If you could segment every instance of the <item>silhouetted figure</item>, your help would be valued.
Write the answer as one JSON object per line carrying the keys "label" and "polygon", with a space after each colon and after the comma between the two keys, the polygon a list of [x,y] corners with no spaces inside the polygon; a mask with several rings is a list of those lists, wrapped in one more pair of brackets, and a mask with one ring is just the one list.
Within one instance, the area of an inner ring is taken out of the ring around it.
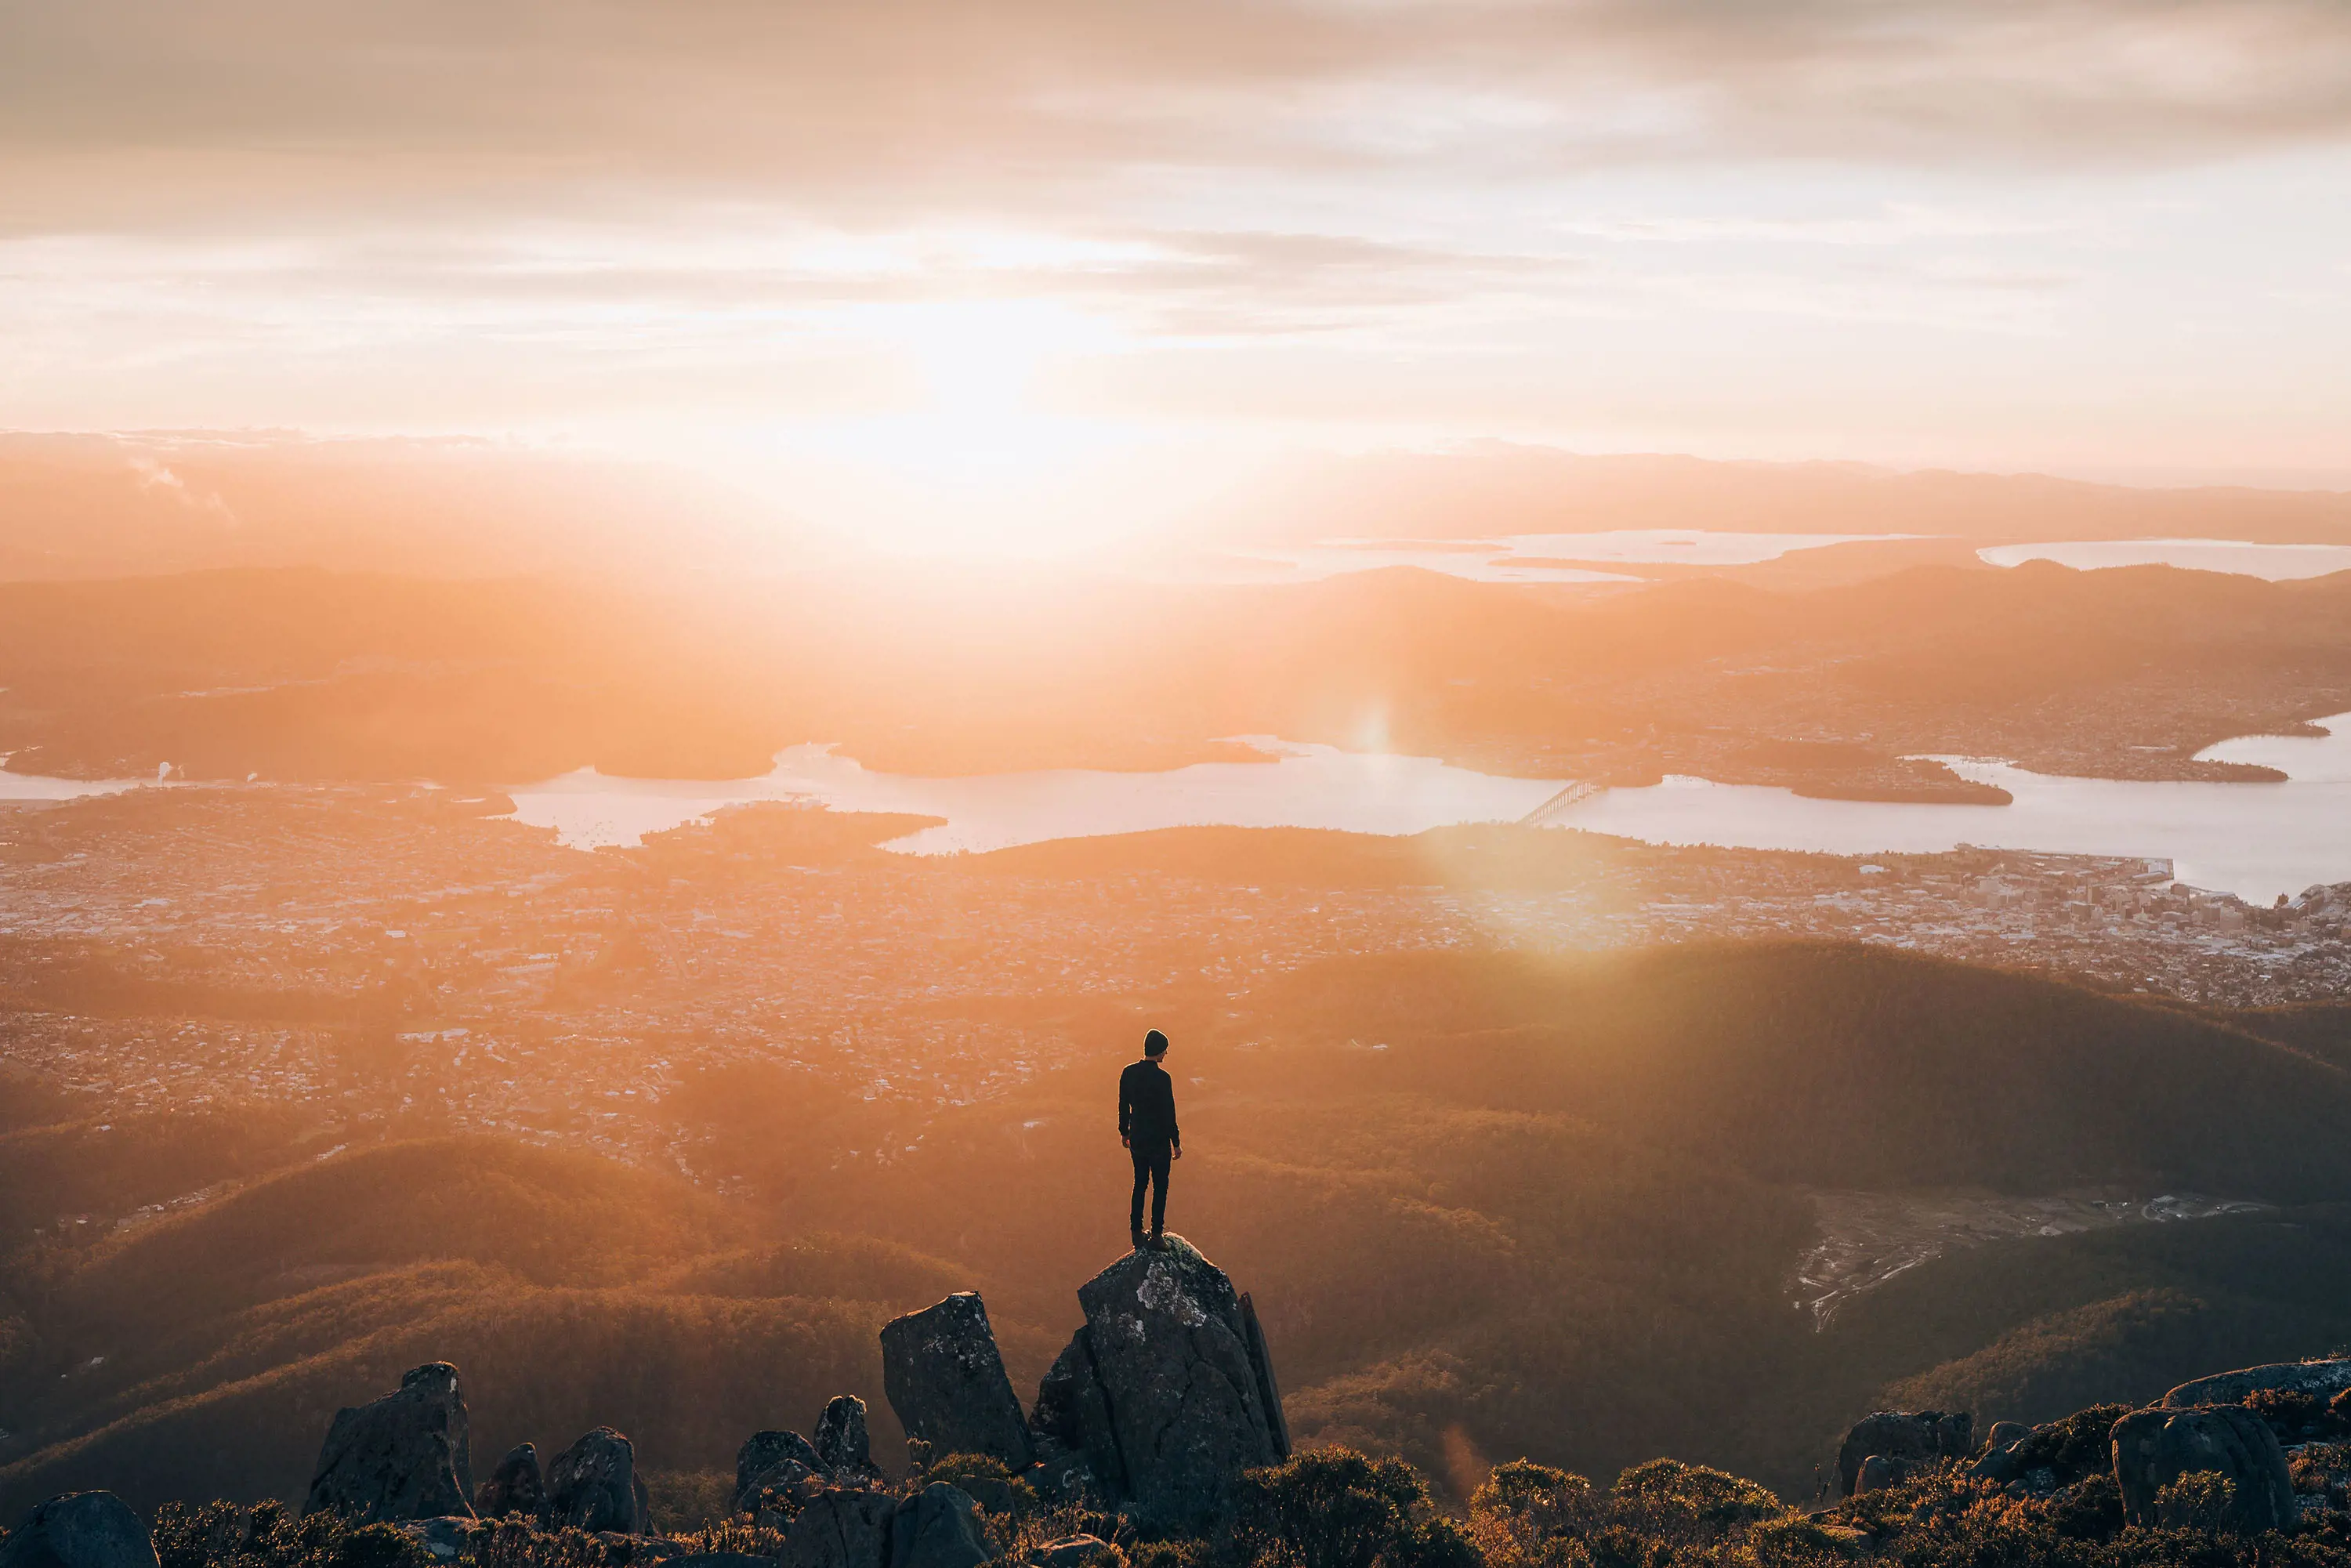
{"label": "silhouetted figure", "polygon": [[1155,1248],[1162,1244],[1171,1162],[1181,1157],[1180,1135],[1174,1102],[1172,1081],[1161,1064],[1170,1044],[1166,1036],[1155,1028],[1146,1035],[1144,1058],[1127,1066],[1122,1073],[1119,1089],[1119,1134],[1132,1156],[1134,1176],[1130,1209],[1130,1234],[1135,1249],[1147,1245],[1142,1220],[1146,1186],[1153,1190],[1152,1223],[1147,1243]]}

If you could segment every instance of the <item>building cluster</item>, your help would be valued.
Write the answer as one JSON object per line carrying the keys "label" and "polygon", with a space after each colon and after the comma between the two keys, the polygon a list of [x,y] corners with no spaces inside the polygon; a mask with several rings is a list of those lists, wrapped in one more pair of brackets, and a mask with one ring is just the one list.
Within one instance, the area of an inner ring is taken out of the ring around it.
{"label": "building cluster", "polygon": [[1077,1057],[1121,1049],[1130,1004],[1181,998],[1246,1014],[1252,988],[1322,958],[1488,945],[1570,952],[1712,937],[1834,936],[2069,974],[2106,988],[2235,1006],[2335,997],[2351,988],[2351,886],[2264,909],[2177,883],[2167,862],[1982,851],[1873,859],[1610,844],[1580,873],[1542,884],[1451,872],[1430,884],[1365,876],[1344,887],[1122,870],[1114,845],[1084,870],[1019,874],[979,862],[865,852],[751,868],[621,852],[577,852],[527,827],[422,809],[403,791],[261,787],[138,791],[111,800],[0,809],[0,1058],[105,1093],[124,1116],[171,1107],[274,1104],[320,1123],[400,1131],[491,1130],[684,1166],[691,1152],[664,1103],[698,1076],[744,1062],[788,1065],[829,1093],[924,1113],[978,1101]]}

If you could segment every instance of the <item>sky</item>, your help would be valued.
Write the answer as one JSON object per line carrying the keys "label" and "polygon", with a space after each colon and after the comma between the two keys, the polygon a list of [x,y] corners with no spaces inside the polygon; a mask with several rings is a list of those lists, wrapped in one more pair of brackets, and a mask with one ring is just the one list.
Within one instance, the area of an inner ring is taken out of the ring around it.
{"label": "sky", "polygon": [[2351,6],[2343,0],[865,0],[860,4],[453,0],[0,0],[0,429],[468,433],[681,459],[755,484],[817,519],[914,538],[1075,538],[1197,504],[1268,454],[1510,439],[1573,448],[2063,472],[2144,482],[2351,482]]}

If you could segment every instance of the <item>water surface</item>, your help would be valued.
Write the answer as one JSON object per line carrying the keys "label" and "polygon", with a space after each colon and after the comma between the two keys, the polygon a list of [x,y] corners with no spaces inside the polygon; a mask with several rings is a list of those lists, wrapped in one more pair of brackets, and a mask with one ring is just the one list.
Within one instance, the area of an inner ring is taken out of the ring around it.
{"label": "water surface", "polygon": [[2221,743],[2200,756],[2267,764],[2290,774],[2284,783],[2140,782],[2051,777],[1991,759],[1945,758],[1959,775],[2004,787],[2015,799],[2007,807],[1823,800],[1802,798],[1785,789],[1675,778],[1649,789],[1611,789],[1556,815],[1556,824],[1662,843],[1816,851],[1843,854],[1946,852],[1960,845],[2169,859],[2180,881],[2263,903],[2316,883],[2351,880],[2351,714],[2325,738],[2258,737]]}
{"label": "water surface", "polygon": [[589,768],[510,791],[520,821],[556,828],[562,841],[581,847],[637,842],[642,835],[698,818],[726,803],[799,799],[845,810],[911,813],[944,817],[947,822],[892,841],[890,849],[919,853],[990,850],[1050,839],[1137,831],[1186,825],[1330,828],[1366,833],[1408,834],[1461,822],[1518,820],[1557,792],[1559,782],[1492,777],[1425,758],[1355,753],[1264,737],[1243,737],[1270,755],[1267,763],[1206,762],[1164,772],[1119,772],[1073,769],[953,778],[902,776],[872,771],[820,746],[794,747],[778,755],[776,770],[760,779],[723,783],[609,779]]}
{"label": "water surface", "polygon": [[0,800],[53,801],[78,799],[89,796],[111,794],[140,787],[145,781],[134,779],[112,779],[92,780],[15,773],[0,769]]}
{"label": "water surface", "polygon": [[[1652,788],[1607,789],[1547,817],[1549,823],[1656,842],[1855,853],[1945,852],[1962,845],[2172,859],[2182,880],[2264,903],[2315,883],[2351,880],[2351,713],[2325,722],[2332,733],[2317,737],[2249,737],[2208,748],[2205,758],[2266,764],[2289,774],[2286,783],[2158,783],[2053,778],[1991,759],[1948,758],[1961,775],[2005,787],[2015,798],[2007,807],[1810,800],[1782,789],[1676,778]],[[614,779],[586,770],[512,790],[518,820],[556,829],[562,841],[580,847],[628,843],[739,800],[801,800],[849,810],[908,812],[944,817],[946,824],[896,840],[887,847],[914,853],[985,850],[1047,840],[1190,825],[1290,826],[1402,835],[1458,823],[1519,821],[1567,782],[1497,778],[1426,758],[1361,754],[1252,737],[1274,759],[1264,764],[1207,763],[1155,774],[1067,770],[936,779],[872,772],[820,747],[791,747],[765,778],[727,782]]]}

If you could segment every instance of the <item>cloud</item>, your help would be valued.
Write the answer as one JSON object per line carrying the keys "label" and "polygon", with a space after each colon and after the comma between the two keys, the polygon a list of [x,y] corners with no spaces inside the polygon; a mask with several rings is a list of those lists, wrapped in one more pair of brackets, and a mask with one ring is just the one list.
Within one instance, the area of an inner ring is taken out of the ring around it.
{"label": "cloud", "polygon": [[234,526],[240,522],[235,511],[222,496],[212,490],[193,491],[177,473],[149,456],[134,455],[128,460],[128,466],[141,493],[166,497],[188,511],[208,515]]}
{"label": "cloud", "polygon": [[604,0],[221,0],[162,6],[142,0],[14,1],[0,16],[0,222],[18,231],[445,207],[507,208],[519,191],[549,210],[729,202],[882,227],[919,214],[1066,214],[1122,209],[1232,171],[1298,181],[1527,181],[1645,160],[1823,158],[1886,163],[2177,162],[2351,134],[2351,8],[2335,0],[892,0],[887,5],[687,0],[654,6]]}

